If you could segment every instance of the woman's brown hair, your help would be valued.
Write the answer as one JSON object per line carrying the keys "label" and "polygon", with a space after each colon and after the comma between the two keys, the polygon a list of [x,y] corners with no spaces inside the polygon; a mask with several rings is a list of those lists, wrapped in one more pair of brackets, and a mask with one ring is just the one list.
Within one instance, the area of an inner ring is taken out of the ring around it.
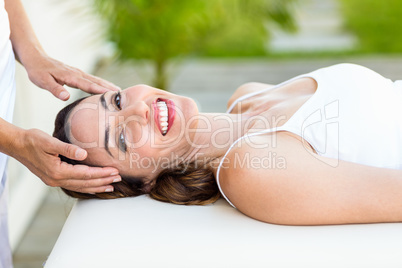
{"label": "woman's brown hair", "polygon": [[[220,195],[213,172],[207,167],[208,163],[198,164],[195,161],[190,163],[182,163],[174,167],[163,170],[157,177],[154,185],[150,189],[144,182],[144,178],[138,177],[122,177],[122,181],[113,184],[114,188],[114,192],[108,192],[92,194],[82,193],[61,188],[69,196],[82,199],[112,199],[126,197],[138,196],[144,194],[149,194],[150,197],[156,200],[177,204],[188,205],[204,205],[212,203],[219,199]],[[68,137],[69,133],[69,125],[67,122],[71,112],[84,98],[82,98],[70,104],[61,110],[56,116],[55,125],[53,136],[66,143],[72,143]],[[81,162],[70,159],[60,155],[62,161],[72,164],[81,164]]]}

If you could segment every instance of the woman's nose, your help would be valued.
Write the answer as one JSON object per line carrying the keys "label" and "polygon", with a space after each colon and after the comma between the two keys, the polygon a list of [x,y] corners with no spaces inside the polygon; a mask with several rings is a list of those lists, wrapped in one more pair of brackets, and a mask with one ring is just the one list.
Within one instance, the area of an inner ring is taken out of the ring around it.
{"label": "woman's nose", "polygon": [[135,102],[130,104],[122,109],[121,113],[124,117],[124,121],[133,121],[137,121],[141,124],[145,124],[144,125],[148,124],[149,118],[150,110],[148,106],[145,102],[141,101],[137,102]]}

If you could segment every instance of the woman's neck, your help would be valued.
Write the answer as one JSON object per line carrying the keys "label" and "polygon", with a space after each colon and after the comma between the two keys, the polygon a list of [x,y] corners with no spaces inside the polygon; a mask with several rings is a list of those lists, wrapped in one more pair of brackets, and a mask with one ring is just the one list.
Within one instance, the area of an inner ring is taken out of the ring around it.
{"label": "woman's neck", "polygon": [[191,140],[192,144],[188,144],[190,149],[185,152],[182,158],[187,163],[195,161],[200,161],[204,163],[208,162],[214,159],[222,157],[233,143],[239,138],[246,134],[246,132],[250,129],[252,122],[248,119],[252,116],[245,114],[209,113],[200,113],[196,129],[190,130],[194,132],[193,137]]}

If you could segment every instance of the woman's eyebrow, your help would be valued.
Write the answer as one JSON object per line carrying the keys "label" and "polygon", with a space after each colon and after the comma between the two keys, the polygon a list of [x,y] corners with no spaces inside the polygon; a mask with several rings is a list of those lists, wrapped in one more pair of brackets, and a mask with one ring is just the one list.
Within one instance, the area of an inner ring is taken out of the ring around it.
{"label": "woman's eyebrow", "polygon": [[[105,119],[105,132],[104,147],[106,151],[107,151],[109,155],[113,157],[109,149],[110,129],[109,125],[107,123]],[[105,98],[105,96],[106,92],[100,96],[100,101],[106,113],[107,108],[107,104]]]}
{"label": "woman's eyebrow", "polygon": [[106,92],[104,93],[100,96],[100,101],[102,105],[105,110],[107,109],[107,104],[105,98],[105,96]]}

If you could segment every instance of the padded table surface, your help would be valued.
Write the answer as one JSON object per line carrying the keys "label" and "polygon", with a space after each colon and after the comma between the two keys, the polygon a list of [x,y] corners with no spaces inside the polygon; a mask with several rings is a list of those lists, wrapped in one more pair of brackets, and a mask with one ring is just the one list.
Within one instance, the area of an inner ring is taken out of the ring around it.
{"label": "padded table surface", "polygon": [[109,200],[92,200],[78,201],[71,212],[55,245],[46,263],[45,268],[114,267],[236,267],[361,267],[402,267],[402,223],[340,225],[324,226],[287,226],[268,224],[249,218],[230,206],[225,200],[221,199],[214,204],[206,206],[183,206],[164,203],[153,200],[146,196]]}

